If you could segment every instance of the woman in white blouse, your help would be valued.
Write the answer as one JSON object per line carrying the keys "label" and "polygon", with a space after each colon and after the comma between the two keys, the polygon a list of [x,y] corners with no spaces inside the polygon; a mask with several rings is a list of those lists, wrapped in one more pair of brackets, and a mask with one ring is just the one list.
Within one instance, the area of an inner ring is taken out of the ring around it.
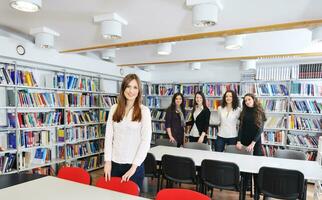
{"label": "woman in white blouse", "polygon": [[223,152],[225,148],[225,145],[236,145],[237,141],[238,131],[238,124],[241,111],[240,107],[239,106],[239,100],[235,92],[231,90],[227,90],[223,96],[221,104],[218,109],[218,113],[220,122],[217,140],[217,142],[215,146],[215,150],[221,152]]}
{"label": "woman in white blouse", "polygon": [[128,74],[123,80],[119,97],[118,98],[118,103],[112,106],[110,110],[106,126],[105,145],[105,156],[104,154],[105,161],[104,172],[106,181],[115,176],[122,178],[122,181],[126,181],[131,180],[138,184],[141,189],[144,176],[144,169],[143,162],[145,159],[150,146],[152,132],[151,123],[151,115],[149,109],[145,106],[141,104],[142,100],[142,91],[141,82],[137,75],[133,74]]}

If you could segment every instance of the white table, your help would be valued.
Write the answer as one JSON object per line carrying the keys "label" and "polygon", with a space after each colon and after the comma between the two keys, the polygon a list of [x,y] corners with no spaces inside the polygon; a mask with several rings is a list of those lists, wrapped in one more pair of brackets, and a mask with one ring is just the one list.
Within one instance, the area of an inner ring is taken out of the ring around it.
{"label": "white table", "polygon": [[158,146],[151,148],[149,152],[153,154],[157,161],[161,161],[162,155],[167,154],[177,156],[189,157],[194,161],[196,166],[200,166],[203,159],[209,159],[223,161],[236,163],[239,167],[240,171],[244,172],[253,173],[258,173],[260,168],[264,166],[268,167],[272,167],[286,169],[290,169],[297,170],[303,173],[305,179],[312,180],[322,180],[322,166],[318,165],[318,163],[313,161],[307,161],[287,159],[269,157],[261,156],[257,156],[237,154],[217,152],[208,151],[191,149],[162,146]]}
{"label": "white table", "polygon": [[0,190],[0,199],[5,200],[5,199],[24,200],[28,199],[39,200],[69,200],[73,199],[80,200],[86,200],[97,199],[104,200],[102,199],[125,200],[146,200],[146,198],[139,197],[96,187],[78,183],[58,178],[56,177],[48,176],[43,178],[16,185],[6,188]]}

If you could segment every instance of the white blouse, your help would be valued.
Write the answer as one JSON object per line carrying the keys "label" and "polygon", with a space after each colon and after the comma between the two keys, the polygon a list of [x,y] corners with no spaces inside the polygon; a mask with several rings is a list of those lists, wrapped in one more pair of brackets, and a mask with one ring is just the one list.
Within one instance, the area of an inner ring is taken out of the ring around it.
{"label": "white blouse", "polygon": [[104,154],[105,161],[112,161],[121,164],[134,164],[138,166],[142,164],[146,157],[147,153],[150,148],[151,137],[152,133],[151,122],[151,116],[149,108],[141,104],[141,111],[142,117],[141,122],[132,121],[133,108],[128,112],[127,116],[124,117],[123,120],[118,123],[112,120],[114,113],[117,107],[117,103],[111,107],[109,114],[106,126],[105,141],[105,156]]}
{"label": "white blouse", "polygon": [[221,106],[218,107],[218,111],[220,122],[219,130],[218,132],[218,136],[225,138],[233,138],[238,136],[238,127],[239,119],[241,111],[241,108],[238,107],[234,110],[229,111],[228,112],[227,107],[222,108]]}

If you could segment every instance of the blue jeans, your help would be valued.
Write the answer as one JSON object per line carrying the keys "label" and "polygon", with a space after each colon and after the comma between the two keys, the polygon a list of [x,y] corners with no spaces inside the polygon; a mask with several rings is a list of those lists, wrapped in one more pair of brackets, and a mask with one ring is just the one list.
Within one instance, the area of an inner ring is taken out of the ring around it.
{"label": "blue jeans", "polygon": [[[112,165],[111,176],[114,177],[121,177],[131,168],[132,164],[121,164],[113,162],[112,161]],[[129,179],[134,182],[139,186],[141,192],[142,190],[142,188],[144,176],[144,163],[142,163],[141,166],[138,166],[135,173],[134,172],[133,176]]]}
{"label": "blue jeans", "polygon": [[217,135],[217,139],[215,147],[215,151],[219,152],[223,152],[225,148],[225,145],[236,145],[237,141],[237,137],[233,138],[225,138],[218,136]]}

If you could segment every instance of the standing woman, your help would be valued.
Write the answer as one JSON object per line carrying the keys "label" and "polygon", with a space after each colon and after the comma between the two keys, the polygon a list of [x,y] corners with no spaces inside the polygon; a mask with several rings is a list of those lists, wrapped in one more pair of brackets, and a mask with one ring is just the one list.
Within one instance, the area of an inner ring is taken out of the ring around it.
{"label": "standing woman", "polygon": [[243,103],[243,107],[242,111],[240,115],[240,126],[238,134],[237,144],[236,147],[241,150],[243,146],[246,146],[246,150],[249,152],[253,151],[253,155],[262,156],[261,141],[261,134],[263,130],[264,122],[266,119],[265,113],[260,103],[257,99],[253,94],[248,93],[244,97]]}
{"label": "standing woman", "polygon": [[177,142],[177,147],[183,146],[184,138],[185,116],[185,110],[184,103],[183,105],[184,99],[183,94],[182,94],[178,92],[173,95],[171,103],[166,112],[165,123],[166,131],[169,137],[171,143]]}
{"label": "standing woman", "polygon": [[207,143],[207,136],[206,136],[209,126],[210,115],[210,111],[207,106],[206,104],[206,100],[204,94],[200,91],[199,91],[195,93],[194,102],[194,106],[192,112],[192,121],[187,122],[187,125],[192,126],[190,133],[189,140],[190,142]]}
{"label": "standing woman", "polygon": [[217,140],[217,145],[216,143],[215,149],[216,151],[223,152],[225,148],[225,145],[236,145],[237,141],[238,131],[238,123],[241,111],[241,109],[239,106],[239,100],[235,92],[231,90],[227,90],[224,94],[221,102],[221,106],[218,107],[218,111],[219,119],[220,122]]}
{"label": "standing woman", "polygon": [[145,159],[150,146],[152,130],[151,125],[151,117],[149,109],[145,106],[141,104],[142,96],[142,89],[140,80],[136,74],[128,74],[123,80],[119,97],[118,98],[118,103],[112,106],[109,114],[106,126],[105,143],[105,156],[104,154],[105,162],[104,171],[106,180],[110,180],[111,176],[121,177],[123,181],[133,180],[141,189],[144,176],[144,169],[143,162]]}

